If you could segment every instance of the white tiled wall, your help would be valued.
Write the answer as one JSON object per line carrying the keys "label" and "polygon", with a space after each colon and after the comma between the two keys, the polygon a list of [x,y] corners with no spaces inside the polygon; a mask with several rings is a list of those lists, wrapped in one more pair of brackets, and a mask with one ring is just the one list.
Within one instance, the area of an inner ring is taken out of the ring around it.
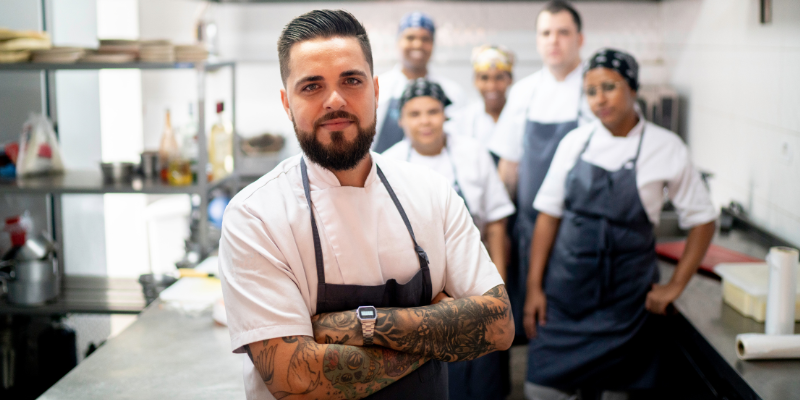
{"label": "white tiled wall", "polygon": [[744,0],[672,0],[661,3],[664,32],[665,58],[668,62],[669,82],[677,87],[688,100],[688,137],[694,161],[700,168],[715,173],[711,183],[713,199],[721,205],[734,200],[742,203],[755,221],[777,234],[796,244],[800,244],[800,74],[800,2],[793,0],[773,0],[773,22],[767,26],[759,23],[758,1]]}
{"label": "white tiled wall", "polygon": [[[686,133],[696,165],[715,174],[711,182],[713,199],[720,206],[734,200],[741,202],[757,222],[791,242],[800,243],[800,73],[800,0],[773,0],[773,23],[760,25],[757,0],[665,0],[661,2],[580,2],[575,4],[583,17],[586,40],[582,53],[585,57],[602,46],[616,47],[630,52],[641,62],[641,80],[647,84],[668,83],[678,88],[686,103]],[[398,60],[395,45],[397,21],[407,11],[422,10],[432,15],[437,23],[436,48],[431,68],[460,82],[472,99],[478,95],[471,87],[470,48],[483,43],[501,43],[517,52],[519,60],[515,76],[520,79],[542,66],[535,49],[534,18],[545,2],[416,2],[393,3],[377,2],[234,4],[215,5],[210,14],[219,26],[222,58],[239,60],[237,93],[239,133],[248,136],[270,131],[293,137],[291,126],[280,107],[278,91],[281,87],[277,67],[276,41],[282,26],[295,16],[315,8],[344,8],[365,22],[372,43],[377,74],[388,69]],[[167,38],[188,43],[192,38],[193,20],[199,3],[187,0],[139,0],[140,31],[143,38]],[[148,90],[146,81],[143,103],[145,110],[145,143],[156,142],[161,130],[147,127],[160,127],[160,112],[149,116],[148,109],[163,107],[165,95],[154,82]]]}

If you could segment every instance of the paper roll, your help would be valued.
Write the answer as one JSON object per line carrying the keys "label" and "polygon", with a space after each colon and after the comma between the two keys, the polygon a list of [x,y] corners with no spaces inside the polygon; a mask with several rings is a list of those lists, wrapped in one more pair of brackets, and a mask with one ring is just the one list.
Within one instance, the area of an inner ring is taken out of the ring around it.
{"label": "paper roll", "polygon": [[770,335],[752,333],[736,335],[736,349],[738,357],[743,360],[762,359],[783,359],[800,358],[800,335]]}
{"label": "paper roll", "polygon": [[794,331],[794,322],[797,266],[800,253],[797,249],[786,247],[772,247],[766,259],[770,271],[766,310],[765,331],[766,335],[792,335]]}

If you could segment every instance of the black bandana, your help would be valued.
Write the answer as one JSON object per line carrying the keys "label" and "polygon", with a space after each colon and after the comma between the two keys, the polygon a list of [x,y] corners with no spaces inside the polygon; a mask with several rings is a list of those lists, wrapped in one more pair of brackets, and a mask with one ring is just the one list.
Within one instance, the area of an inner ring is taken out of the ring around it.
{"label": "black bandana", "polygon": [[634,91],[638,90],[639,85],[638,80],[638,64],[632,56],[624,52],[612,49],[602,49],[592,56],[587,67],[584,72],[584,76],[589,70],[600,67],[611,69],[619,73],[626,81],[630,87]]}
{"label": "black bandana", "polygon": [[426,96],[431,97],[441,102],[444,107],[446,107],[452,103],[445,94],[441,86],[424,78],[418,78],[408,83],[399,101],[399,108],[402,109],[405,103],[414,98]]}

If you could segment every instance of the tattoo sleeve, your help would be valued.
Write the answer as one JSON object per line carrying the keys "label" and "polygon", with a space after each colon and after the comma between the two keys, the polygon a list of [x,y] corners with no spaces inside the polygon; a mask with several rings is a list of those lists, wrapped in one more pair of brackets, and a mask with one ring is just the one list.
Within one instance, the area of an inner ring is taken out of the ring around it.
{"label": "tattoo sleeve", "polygon": [[382,347],[365,348],[336,344],[319,344],[313,338],[304,336],[294,336],[267,340],[250,344],[247,348],[247,352],[271,393],[278,399],[307,397],[322,399],[360,399],[370,395],[386,387],[420,367],[428,359],[422,356],[406,354]]}
{"label": "tattoo sleeve", "polygon": [[[374,335],[374,344],[404,353],[413,354],[449,362],[471,360],[493,351],[507,349],[513,340],[514,324],[506,291],[504,285],[498,285],[483,295],[440,302],[434,305],[411,308],[379,308]],[[312,318],[316,342],[322,343],[337,343],[358,346],[363,344],[360,326],[353,311],[318,315]]]}

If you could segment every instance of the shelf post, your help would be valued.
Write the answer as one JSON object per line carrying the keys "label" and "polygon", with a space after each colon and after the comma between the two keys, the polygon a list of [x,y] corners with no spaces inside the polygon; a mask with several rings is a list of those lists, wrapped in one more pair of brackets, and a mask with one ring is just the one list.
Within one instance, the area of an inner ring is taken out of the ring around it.
{"label": "shelf post", "polygon": [[208,147],[207,145],[205,115],[206,107],[206,66],[204,62],[196,63],[195,69],[196,71],[198,98],[197,102],[198,114],[198,139],[197,182],[200,196],[198,230],[198,238],[200,242],[202,257],[205,257],[211,250],[208,235],[209,237],[208,209],[209,185],[207,172],[208,156]]}

